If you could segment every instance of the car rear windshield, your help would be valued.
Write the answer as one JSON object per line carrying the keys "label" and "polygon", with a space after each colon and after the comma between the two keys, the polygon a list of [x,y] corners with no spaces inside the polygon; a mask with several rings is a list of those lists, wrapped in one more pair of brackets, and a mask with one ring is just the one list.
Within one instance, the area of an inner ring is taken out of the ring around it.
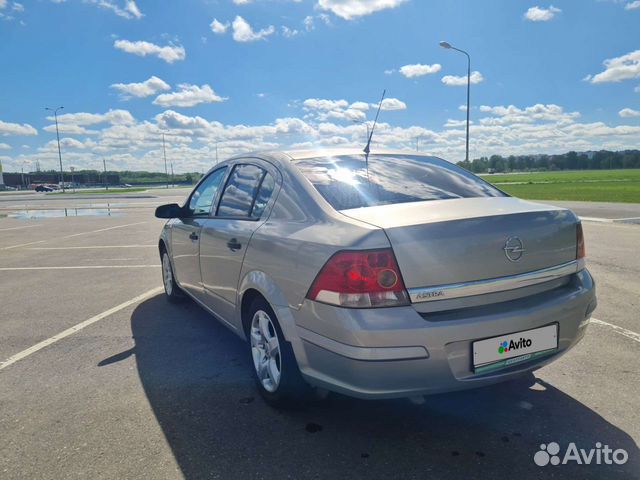
{"label": "car rear windshield", "polygon": [[367,166],[364,154],[330,157],[317,157],[294,161],[295,165],[334,209],[339,210],[372,206],[420,201],[478,197],[498,197],[506,195],[488,183],[451,163],[435,157],[404,155],[370,155]]}

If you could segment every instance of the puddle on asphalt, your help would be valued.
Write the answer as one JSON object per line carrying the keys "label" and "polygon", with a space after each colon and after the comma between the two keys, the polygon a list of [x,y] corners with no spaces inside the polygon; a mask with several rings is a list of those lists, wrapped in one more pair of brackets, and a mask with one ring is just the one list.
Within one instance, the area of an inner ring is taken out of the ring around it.
{"label": "puddle on asphalt", "polygon": [[14,211],[6,215],[8,218],[21,219],[59,218],[64,217],[94,216],[105,216],[114,217],[123,215],[122,211],[109,208],[63,208],[59,209],[37,209]]}

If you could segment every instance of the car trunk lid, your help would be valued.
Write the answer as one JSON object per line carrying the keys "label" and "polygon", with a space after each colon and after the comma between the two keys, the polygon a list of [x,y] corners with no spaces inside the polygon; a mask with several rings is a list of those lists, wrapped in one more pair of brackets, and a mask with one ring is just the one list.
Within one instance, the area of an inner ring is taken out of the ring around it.
{"label": "car trunk lid", "polygon": [[522,274],[562,264],[576,259],[576,216],[569,210],[508,197],[452,199],[395,204],[346,210],[340,211],[345,215],[377,226],[386,232],[397,259],[406,287],[410,288],[455,284]]}

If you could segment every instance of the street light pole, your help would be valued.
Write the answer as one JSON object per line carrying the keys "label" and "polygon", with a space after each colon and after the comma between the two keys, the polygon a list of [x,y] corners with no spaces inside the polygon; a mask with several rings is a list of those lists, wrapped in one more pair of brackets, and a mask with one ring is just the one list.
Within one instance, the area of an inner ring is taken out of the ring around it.
{"label": "street light pole", "polygon": [[169,186],[169,177],[167,165],[166,151],[165,142],[165,132],[162,132],[162,142],[163,146],[164,162],[166,178],[166,187],[168,190]]}
{"label": "street light pole", "polygon": [[103,157],[103,182],[105,186],[105,190],[108,191],[108,183],[106,165],[106,161]]}
{"label": "street light pole", "polygon": [[440,45],[442,48],[455,50],[466,55],[468,61],[467,82],[467,97],[466,120],[466,152],[465,159],[468,163],[469,159],[469,136],[470,114],[470,86],[471,66],[470,55],[465,51],[455,47],[444,41],[440,41]]}
{"label": "street light pole", "polygon": [[60,139],[59,134],[59,130],[57,118],[57,111],[62,109],[65,107],[61,106],[60,107],[53,109],[45,106],[45,110],[52,111],[54,112],[54,116],[56,128],[57,143],[59,156],[60,177],[60,181],[63,194],[65,191],[64,184],[63,169],[61,155]]}

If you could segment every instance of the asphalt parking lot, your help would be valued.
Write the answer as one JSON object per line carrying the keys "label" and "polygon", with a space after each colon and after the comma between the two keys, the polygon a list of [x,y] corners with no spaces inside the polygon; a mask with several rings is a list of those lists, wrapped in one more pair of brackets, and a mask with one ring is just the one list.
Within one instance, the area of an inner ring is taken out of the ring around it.
{"label": "asphalt parking lot", "polygon": [[[612,220],[640,217],[639,206],[570,205],[581,215],[596,219],[584,222],[589,267],[597,282],[599,305],[584,341],[560,360],[519,381],[478,390],[408,400],[364,401],[333,395],[324,401],[302,405],[294,411],[277,411],[264,404],[253,387],[249,354],[243,343],[194,304],[170,305],[163,297],[156,239],[163,223],[153,217],[153,206],[183,199],[186,190],[157,190],[148,195],[113,198],[77,195],[73,198],[32,195],[0,195],[0,479],[50,478],[293,478],[640,478],[640,249],[640,226]],[[549,441],[591,450],[598,443],[628,452],[625,465],[580,465],[536,466],[532,456]]]}

